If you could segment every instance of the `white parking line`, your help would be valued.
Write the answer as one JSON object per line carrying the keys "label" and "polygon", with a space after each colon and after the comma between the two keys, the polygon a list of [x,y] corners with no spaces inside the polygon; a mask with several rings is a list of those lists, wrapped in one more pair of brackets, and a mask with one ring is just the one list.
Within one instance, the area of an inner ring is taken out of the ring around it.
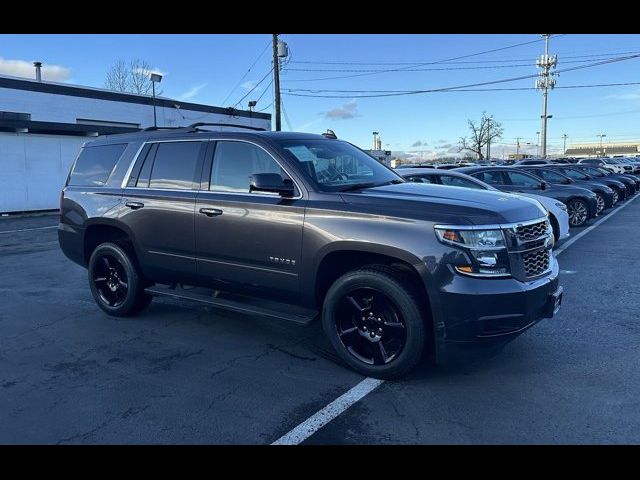
{"label": "white parking line", "polygon": [[[381,380],[368,377],[341,396],[278,439],[271,445],[297,445],[305,440],[368,394],[385,382]],[[554,252],[556,257],[578,240],[616,214],[637,198],[640,197],[640,193],[625,204],[620,206],[614,211],[610,213],[569,240]]]}
{"label": "white parking line", "polygon": [[569,239],[567,242],[560,247],[556,249],[554,253],[556,257],[564,251],[571,245],[588,233],[615,215],[639,197],[640,197],[640,193],[629,200],[625,204],[620,206],[615,210],[611,212],[590,226],[585,229],[574,237]]}
{"label": "white parking line", "polygon": [[57,225],[53,225],[55,226],[39,227],[31,228],[14,230],[4,231],[0,231],[0,234],[16,233],[21,232],[31,231],[48,229],[57,228]]}
{"label": "white parking line", "polygon": [[309,418],[271,444],[274,445],[297,445],[312,435],[325,425],[345,411],[358,401],[381,385],[385,381],[368,377]]}

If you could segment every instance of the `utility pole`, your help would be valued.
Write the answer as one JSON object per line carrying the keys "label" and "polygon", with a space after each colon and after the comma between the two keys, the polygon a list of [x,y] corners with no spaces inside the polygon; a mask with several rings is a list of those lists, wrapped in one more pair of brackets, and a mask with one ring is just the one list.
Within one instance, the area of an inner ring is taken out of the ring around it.
{"label": "utility pole", "polygon": [[567,154],[566,153],[566,141],[568,136],[565,132],[563,135],[563,155]]}
{"label": "utility pole", "polygon": [[553,89],[556,83],[555,76],[555,73],[550,71],[555,68],[557,64],[557,55],[549,56],[549,41],[551,34],[543,34],[545,41],[545,54],[540,57],[536,62],[536,65],[543,70],[539,74],[541,78],[536,80],[535,85],[535,89],[541,89],[543,93],[542,126],[542,158],[546,158],[547,144],[547,119],[551,117],[547,115],[547,105],[548,89]]}
{"label": "utility pole", "polygon": [[278,42],[278,34],[273,34],[273,62],[274,84],[274,89],[275,121],[275,131],[281,131],[281,109],[280,92],[279,69]]}
{"label": "utility pole", "polygon": [[517,142],[517,146],[516,155],[519,155],[520,143],[520,139],[523,137],[516,137]]}
{"label": "utility pole", "polygon": [[487,120],[487,160],[491,161],[490,160],[490,153],[491,133],[491,120],[489,117]]}

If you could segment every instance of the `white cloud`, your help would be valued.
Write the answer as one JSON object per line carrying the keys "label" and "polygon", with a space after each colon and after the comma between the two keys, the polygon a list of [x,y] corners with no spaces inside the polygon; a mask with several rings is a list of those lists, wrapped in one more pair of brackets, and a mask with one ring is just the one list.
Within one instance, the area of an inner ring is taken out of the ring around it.
{"label": "white cloud", "polygon": [[343,119],[341,120],[354,118],[359,116],[357,109],[357,104],[356,100],[352,100],[339,107],[334,108],[324,113],[324,117],[328,119],[336,120]]}
{"label": "white cloud", "polygon": [[636,100],[640,100],[640,90],[636,90],[635,92],[620,94],[614,94],[608,95],[605,97],[606,99],[625,100],[630,100],[634,101]]}
{"label": "white cloud", "polygon": [[[0,74],[35,79],[35,67],[33,66],[33,62],[22,60],[15,60],[5,59],[0,57]],[[42,76],[43,80],[56,81],[64,81],[69,79],[71,75],[71,70],[68,68],[63,66],[43,63],[42,68]]]}
{"label": "white cloud", "polygon": [[190,88],[190,89],[178,96],[178,99],[184,101],[190,99],[194,97],[204,88],[208,85],[207,83],[204,83],[197,85]]}
{"label": "white cloud", "polygon": [[248,91],[254,89],[258,82],[251,80],[245,82],[240,85],[243,89]]}

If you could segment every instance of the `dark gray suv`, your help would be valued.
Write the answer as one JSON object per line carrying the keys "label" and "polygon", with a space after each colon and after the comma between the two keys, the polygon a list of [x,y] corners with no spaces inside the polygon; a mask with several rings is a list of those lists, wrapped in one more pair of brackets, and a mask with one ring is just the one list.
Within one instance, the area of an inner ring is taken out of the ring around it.
{"label": "dark gray suv", "polygon": [[178,129],[152,130],[100,138],[84,145],[73,166],[61,195],[59,243],[67,257],[88,269],[90,289],[99,307],[112,316],[137,314],[147,306],[154,295],[178,296],[245,313],[306,323],[320,317],[325,334],[345,363],[363,374],[383,378],[399,377],[416,365],[426,350],[440,363],[451,345],[510,340],[543,318],[552,317],[562,303],[557,264],[552,252],[553,234],[544,212],[536,202],[492,192],[410,183],[351,144],[329,136],[265,131],[208,131],[195,126]]}

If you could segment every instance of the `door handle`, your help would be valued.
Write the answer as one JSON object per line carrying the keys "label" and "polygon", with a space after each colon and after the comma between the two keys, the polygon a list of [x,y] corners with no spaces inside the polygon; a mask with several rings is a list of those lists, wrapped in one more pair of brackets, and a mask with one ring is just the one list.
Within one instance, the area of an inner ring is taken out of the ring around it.
{"label": "door handle", "polygon": [[199,211],[200,213],[210,217],[218,216],[223,214],[223,211],[219,209],[213,208],[200,208]]}
{"label": "door handle", "polygon": [[130,208],[134,210],[136,210],[144,207],[144,203],[140,202],[126,202],[125,205]]}

